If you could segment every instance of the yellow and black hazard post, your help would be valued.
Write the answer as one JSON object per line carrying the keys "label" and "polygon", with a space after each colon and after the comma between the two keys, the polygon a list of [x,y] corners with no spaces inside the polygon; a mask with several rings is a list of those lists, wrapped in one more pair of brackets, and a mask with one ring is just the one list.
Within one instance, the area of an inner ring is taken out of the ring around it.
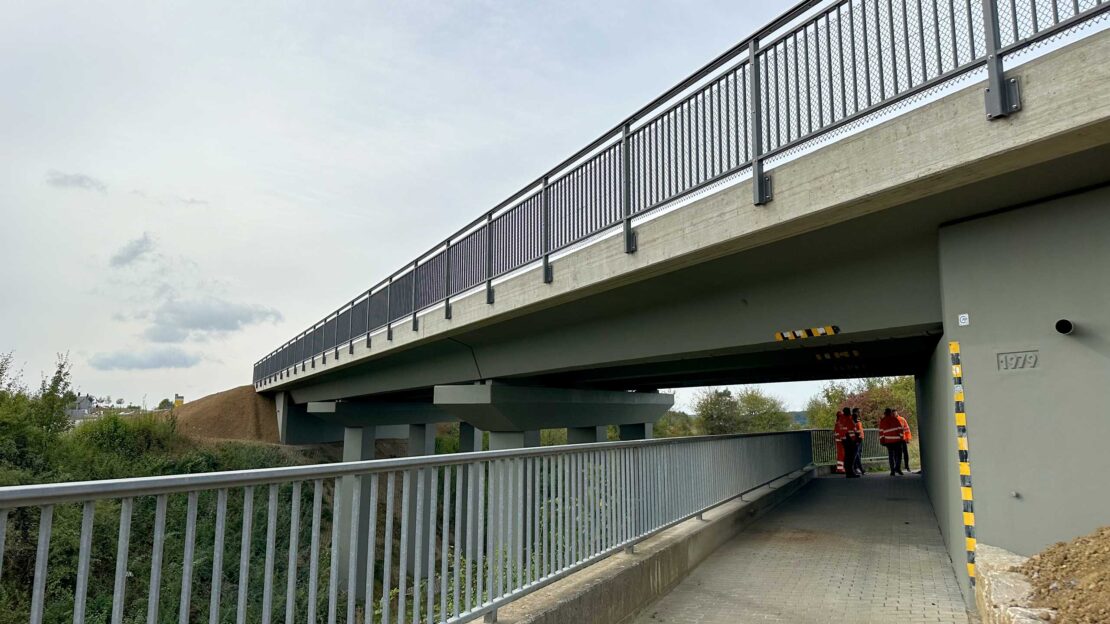
{"label": "yellow and black hazard post", "polygon": [[967,564],[967,570],[971,585],[975,585],[976,577],[975,558],[976,546],[974,505],[967,433],[967,424],[960,345],[955,340],[949,343],[954,391],[954,401],[960,487],[963,510],[963,518]]}

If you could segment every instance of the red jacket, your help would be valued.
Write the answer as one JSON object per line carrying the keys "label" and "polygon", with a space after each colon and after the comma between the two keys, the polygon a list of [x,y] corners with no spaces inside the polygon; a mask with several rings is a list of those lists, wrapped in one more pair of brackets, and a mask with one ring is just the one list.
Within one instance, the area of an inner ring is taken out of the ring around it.
{"label": "red jacket", "polygon": [[885,444],[892,444],[904,441],[905,430],[899,418],[893,415],[886,415],[881,418],[879,425],[880,433],[880,443]]}
{"label": "red jacket", "polygon": [[849,431],[854,428],[854,424],[850,416],[847,416],[838,411],[835,424],[833,431],[835,439],[841,441],[848,437]]}

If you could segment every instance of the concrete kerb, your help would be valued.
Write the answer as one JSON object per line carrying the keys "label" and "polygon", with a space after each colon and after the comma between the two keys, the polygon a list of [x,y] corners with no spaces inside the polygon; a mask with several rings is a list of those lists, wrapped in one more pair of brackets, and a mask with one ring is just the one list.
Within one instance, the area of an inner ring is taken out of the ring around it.
{"label": "concrete kerb", "polygon": [[616,624],[629,621],[659,598],[665,595],[702,561],[719,547],[755,521],[759,517],[785,500],[814,477],[816,469],[798,472],[791,480],[764,487],[705,512],[702,519],[692,518],[637,544],[634,554],[619,553],[523,598],[498,610],[497,622],[516,624],[559,624],[569,622]]}

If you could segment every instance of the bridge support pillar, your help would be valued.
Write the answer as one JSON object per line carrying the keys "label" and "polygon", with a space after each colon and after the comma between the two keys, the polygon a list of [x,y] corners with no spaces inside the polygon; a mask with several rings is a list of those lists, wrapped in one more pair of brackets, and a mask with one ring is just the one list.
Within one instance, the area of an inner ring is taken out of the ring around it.
{"label": "bridge support pillar", "polygon": [[536,447],[540,445],[540,434],[539,430],[531,430],[529,431],[493,431],[489,432],[489,442],[490,450],[502,450],[520,448]]}
{"label": "bridge support pillar", "polygon": [[644,423],[623,425],[619,425],[619,439],[622,441],[651,439],[653,436],[653,423],[648,422]]}
{"label": "bridge support pillar", "polygon": [[278,393],[274,396],[279,439],[281,444],[310,444],[334,442],[342,440],[344,435],[342,426],[323,421],[311,414],[305,404],[299,404],[295,403],[291,394],[283,391]]}
{"label": "bridge support pillar", "polygon": [[608,427],[603,425],[598,426],[580,427],[567,427],[567,442],[570,444],[578,444],[604,442],[608,440]]}
{"label": "bridge support pillar", "polygon": [[483,450],[483,432],[479,429],[467,422],[460,422],[459,429],[459,452],[474,452]]}
{"label": "bridge support pillar", "polygon": [[[354,558],[354,573],[356,577],[356,585],[360,590],[360,598],[364,592],[367,564],[365,542],[370,514],[369,502],[370,490],[370,477],[347,476],[342,478],[340,484],[340,498],[342,506],[338,529],[340,538],[339,545],[338,558],[341,586],[345,587],[352,571],[352,558]],[[376,428],[372,426],[344,428],[342,461],[347,462],[370,460],[375,458]],[[350,510],[357,489],[360,503],[357,526],[353,526]],[[356,536],[356,544],[351,545],[352,533]]]}

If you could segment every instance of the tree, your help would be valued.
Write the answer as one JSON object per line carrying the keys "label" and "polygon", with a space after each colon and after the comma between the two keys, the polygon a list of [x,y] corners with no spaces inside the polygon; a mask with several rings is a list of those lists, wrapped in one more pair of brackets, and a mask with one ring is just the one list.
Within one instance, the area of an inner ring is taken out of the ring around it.
{"label": "tree", "polygon": [[792,421],[785,409],[785,405],[778,398],[768,395],[758,388],[750,387],[742,390],[736,396],[740,418],[740,432],[748,433],[753,432],[788,431],[792,426]]}
{"label": "tree", "polygon": [[115,403],[121,406],[125,404],[125,400],[122,398],[118,398]]}
{"label": "tree", "polygon": [[709,388],[701,391],[696,396],[694,412],[700,428],[706,435],[719,435],[739,432],[741,427],[739,406],[729,389],[719,389]]}
{"label": "tree", "polygon": [[828,429],[834,426],[836,412],[845,405],[860,408],[862,421],[866,427],[876,427],[886,408],[896,408],[906,418],[912,430],[917,430],[916,398],[914,378],[907,376],[901,377],[875,378],[860,379],[853,382],[829,382],[819,394],[811,398],[806,409],[809,422],[811,427]]}
{"label": "tree", "polygon": [[168,398],[163,398],[159,403],[157,407],[158,410],[168,410],[173,408],[173,402]]}
{"label": "tree", "polygon": [[658,438],[681,437],[697,435],[697,424],[692,416],[680,411],[668,410],[653,427],[653,436]]}

